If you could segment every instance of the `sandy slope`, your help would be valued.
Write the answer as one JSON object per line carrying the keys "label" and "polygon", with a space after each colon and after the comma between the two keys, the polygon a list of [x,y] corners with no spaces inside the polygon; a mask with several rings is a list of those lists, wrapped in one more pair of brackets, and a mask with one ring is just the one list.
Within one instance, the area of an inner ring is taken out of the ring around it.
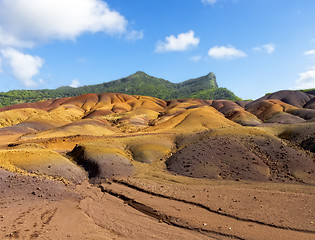
{"label": "sandy slope", "polygon": [[0,239],[315,239],[314,213],[315,209],[315,159],[314,154],[315,138],[314,111],[311,107],[313,95],[279,92],[274,99],[266,97],[250,103],[191,99],[165,101],[154,98],[111,93],[82,95],[78,97],[44,101],[37,103],[17,105],[0,109],[0,209]]}

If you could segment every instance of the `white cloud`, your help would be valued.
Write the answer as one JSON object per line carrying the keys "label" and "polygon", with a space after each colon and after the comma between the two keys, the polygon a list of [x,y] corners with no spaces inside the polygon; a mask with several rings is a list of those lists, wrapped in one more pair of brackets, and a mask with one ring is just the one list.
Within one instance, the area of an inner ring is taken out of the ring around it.
{"label": "white cloud", "polygon": [[20,40],[10,33],[4,31],[0,25],[0,46],[5,47],[17,47],[28,48],[33,47],[33,43],[29,41],[24,41]]}
{"label": "white cloud", "polygon": [[304,55],[312,57],[315,57],[315,50],[307,50],[309,51],[305,51],[304,54]]}
{"label": "white cloud", "polygon": [[139,31],[133,30],[129,32],[126,35],[126,39],[129,40],[133,41],[142,39],[144,36],[143,30]]}
{"label": "white cloud", "polygon": [[0,57],[0,74],[3,72],[2,67],[2,59]]}
{"label": "white cloud", "polygon": [[39,70],[42,66],[44,62],[45,61],[41,58],[37,56],[33,56],[26,54],[23,53],[12,48],[7,48],[2,50],[1,49],[1,53],[3,57],[3,58],[7,60],[9,65],[11,68],[13,76],[22,82],[25,86],[30,87],[36,87],[37,83],[33,80],[33,77],[39,73]]}
{"label": "white cloud", "polygon": [[208,51],[208,55],[211,57],[218,59],[227,59],[242,58],[247,56],[246,53],[233,47],[234,46],[215,46]]}
{"label": "white cloud", "polygon": [[201,0],[202,3],[208,5],[206,4],[212,5],[216,3],[218,1],[216,0]]}
{"label": "white cloud", "polygon": [[178,51],[184,51],[190,48],[198,45],[200,41],[200,39],[194,36],[194,31],[191,30],[186,33],[182,33],[177,35],[177,37],[176,38],[173,34],[165,38],[165,42],[160,41],[157,43],[155,51],[161,53],[159,52]]}
{"label": "white cloud", "polygon": [[0,26],[2,26],[2,31],[6,33],[6,38],[7,46],[20,45],[25,39],[30,40],[74,39],[85,32],[104,32],[110,34],[126,32],[127,20],[118,12],[110,9],[107,3],[101,0],[26,0],[0,0]]}
{"label": "white cloud", "polygon": [[3,56],[3,62],[8,62],[14,76],[19,80],[23,82],[25,86],[34,87],[37,83],[32,79],[38,72],[43,63],[43,59],[39,57],[25,54],[16,49],[30,48],[49,41],[58,40],[74,40],[81,35],[85,33],[90,33],[103,32],[107,34],[117,34],[135,39],[139,39],[143,37],[143,32],[131,31],[127,30],[128,21],[118,12],[111,9],[105,1],[101,0],[4,0],[0,0],[0,50]]}
{"label": "white cloud", "polygon": [[68,86],[75,88],[82,86],[81,85],[80,81],[78,79],[74,79],[70,82],[72,83]]}
{"label": "white cloud", "polygon": [[269,54],[273,53],[275,50],[275,45],[273,44],[265,44],[264,46],[263,44],[263,49]]}
{"label": "white cloud", "polygon": [[253,50],[257,52],[259,52],[263,51],[269,54],[272,54],[275,50],[275,44],[271,43],[270,44],[266,44],[258,47],[254,47]]}
{"label": "white cloud", "polygon": [[194,62],[199,62],[202,58],[202,56],[198,55],[194,55],[196,56],[193,56],[189,59]]}
{"label": "white cloud", "polygon": [[315,88],[315,65],[313,68],[305,72],[299,74],[299,79],[297,79],[296,84],[296,89],[302,89]]}

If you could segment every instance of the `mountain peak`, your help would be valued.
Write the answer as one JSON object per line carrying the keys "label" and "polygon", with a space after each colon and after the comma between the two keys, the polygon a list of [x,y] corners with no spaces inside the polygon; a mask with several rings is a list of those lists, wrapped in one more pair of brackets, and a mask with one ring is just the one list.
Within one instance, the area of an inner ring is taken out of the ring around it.
{"label": "mountain peak", "polygon": [[212,72],[208,73],[210,74],[204,75],[207,77],[212,78],[216,78],[215,74]]}
{"label": "mountain peak", "polygon": [[199,79],[204,79],[208,81],[209,81],[210,85],[211,86],[217,88],[218,86],[217,82],[216,81],[216,77],[214,73],[212,72],[210,72],[210,73],[202,77],[198,78]]}
{"label": "mountain peak", "polygon": [[233,93],[227,89],[222,88],[218,88],[215,75],[212,71],[206,75],[197,78],[191,79],[178,83],[173,83],[164,79],[151,76],[142,71],[138,71],[130,75],[120,79],[99,84],[83,86],[78,88],[65,87],[61,87],[55,90],[46,89],[44,90],[29,90],[27,93],[17,90],[13,92],[1,93],[0,103],[0,107],[14,104],[18,102],[30,102],[39,101],[43,99],[47,99],[68,97],[77,96],[88,93],[103,93],[107,92],[149,96],[155,97],[166,100],[185,98],[219,99],[223,99],[236,100],[237,98],[234,93]]}
{"label": "mountain peak", "polygon": [[151,76],[142,71],[138,71],[133,74],[128,77],[151,77]]}
{"label": "mountain peak", "polygon": [[178,84],[183,85],[189,86],[197,91],[198,90],[202,90],[210,88],[218,88],[218,85],[216,81],[216,77],[214,73],[212,72],[209,73],[209,74],[196,78],[190,79],[181,83]]}

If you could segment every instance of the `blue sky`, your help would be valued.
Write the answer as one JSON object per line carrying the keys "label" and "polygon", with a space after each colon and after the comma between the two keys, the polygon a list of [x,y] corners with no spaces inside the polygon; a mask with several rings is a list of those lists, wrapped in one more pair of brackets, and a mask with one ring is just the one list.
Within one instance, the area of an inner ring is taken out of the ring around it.
{"label": "blue sky", "polygon": [[74,87],[105,82],[118,79],[139,71],[174,82],[178,82],[215,72],[219,86],[228,88],[244,99],[255,99],[269,92],[286,89],[315,88],[315,1],[309,0],[136,0],[0,0],[0,92],[15,89],[31,89],[54,88],[70,85]]}

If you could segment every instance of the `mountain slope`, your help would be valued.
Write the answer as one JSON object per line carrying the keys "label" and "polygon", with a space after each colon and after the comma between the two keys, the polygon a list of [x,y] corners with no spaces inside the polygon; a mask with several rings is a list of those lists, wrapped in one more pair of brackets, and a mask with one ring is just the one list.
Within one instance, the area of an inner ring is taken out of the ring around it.
{"label": "mountain slope", "polygon": [[108,92],[123,93],[133,95],[142,95],[160,98],[166,100],[182,98],[218,99],[238,100],[237,96],[232,92],[224,88],[219,88],[214,74],[213,73],[194,79],[190,79],[186,81],[176,84],[163,79],[154,77],[140,71],[139,71],[129,76],[116,80],[100,84],[84,86],[76,88],[68,87],[61,87],[54,90],[47,89],[39,90],[15,90],[4,93],[0,93],[0,106],[6,106],[20,103],[33,102],[50,99],[79,96],[83,94],[92,93],[103,93]]}

